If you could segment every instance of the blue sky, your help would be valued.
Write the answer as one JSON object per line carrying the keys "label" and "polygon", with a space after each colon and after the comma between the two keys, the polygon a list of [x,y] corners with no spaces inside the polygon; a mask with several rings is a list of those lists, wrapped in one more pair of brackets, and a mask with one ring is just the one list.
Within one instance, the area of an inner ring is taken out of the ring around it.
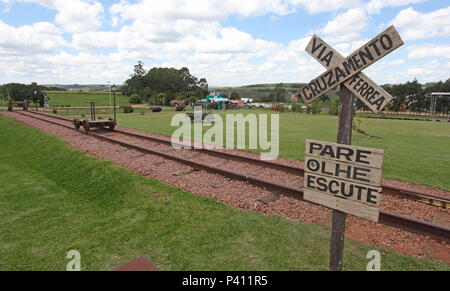
{"label": "blue sky", "polygon": [[317,34],[339,51],[346,56],[393,23],[406,44],[364,71],[379,84],[411,81],[415,78],[421,82],[447,80],[450,76],[450,2],[433,0],[261,0],[173,0],[111,1],[77,0],[0,0],[0,84],[9,82],[61,84],[123,83],[132,72],[133,65],[138,61],[143,61],[147,70],[153,66],[176,67],[188,67],[196,77],[205,77],[211,86],[235,86],[259,83],[308,82],[325,70],[305,52],[305,47],[313,34]]}

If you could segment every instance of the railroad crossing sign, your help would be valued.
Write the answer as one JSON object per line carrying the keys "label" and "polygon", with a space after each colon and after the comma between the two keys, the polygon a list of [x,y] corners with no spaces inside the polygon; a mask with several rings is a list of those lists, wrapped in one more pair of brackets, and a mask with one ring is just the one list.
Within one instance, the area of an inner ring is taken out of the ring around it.
{"label": "railroad crossing sign", "polygon": [[381,110],[391,101],[393,97],[364,74],[360,72],[399,47],[404,44],[394,26],[390,27],[368,42],[346,58],[341,55],[316,35],[314,35],[305,50],[328,70],[300,89],[300,94],[305,103],[309,103],[342,83],[347,88],[373,111],[377,113]]}
{"label": "railroad crossing sign", "polygon": [[345,58],[317,36],[313,36],[306,49],[308,53],[323,65],[328,70],[300,89],[300,95],[305,103],[309,103],[340,84],[340,101],[337,143],[308,140],[306,147],[306,162],[304,199],[333,209],[329,270],[342,270],[346,217],[347,213],[362,217],[369,220],[378,221],[381,190],[383,151],[379,150],[351,146],[353,110],[353,93],[375,113],[383,109],[392,99],[390,95],[364,74],[360,72],[402,45],[403,41],[393,25],[391,26],[346,58]]}
{"label": "railroad crossing sign", "polygon": [[307,140],[305,156],[305,173],[304,200],[312,202],[337,210],[373,221],[378,223],[379,215],[379,206],[381,198],[381,193],[382,167],[384,151],[380,150],[313,140]]}

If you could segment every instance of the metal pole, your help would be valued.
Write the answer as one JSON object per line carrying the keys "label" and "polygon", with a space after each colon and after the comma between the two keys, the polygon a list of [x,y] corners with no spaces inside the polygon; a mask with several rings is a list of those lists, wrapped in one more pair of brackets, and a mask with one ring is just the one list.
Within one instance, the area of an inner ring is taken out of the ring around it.
{"label": "metal pole", "polygon": [[433,100],[434,96],[432,95],[431,94],[430,107],[430,112],[429,116],[431,119],[433,108]]}
{"label": "metal pole", "polygon": [[[341,271],[343,264],[344,241],[345,235],[346,214],[344,212],[333,210],[332,217],[332,227],[330,251],[329,271]],[[349,145],[351,144],[352,135],[353,103],[353,94],[344,86],[340,86],[340,95],[339,99],[340,103],[339,114],[339,123],[337,143]]]}
{"label": "metal pole", "polygon": [[435,115],[437,102],[437,97],[435,97],[433,111],[433,119],[435,119]]}
{"label": "metal pole", "polygon": [[90,119],[92,120],[93,119],[92,108],[92,101],[89,101],[90,107]]}
{"label": "metal pole", "polygon": [[115,122],[117,122],[116,111],[116,103],[115,90],[113,90],[113,94],[114,106],[114,118]]}
{"label": "metal pole", "polygon": [[[109,106],[110,104],[110,108],[112,106],[112,102],[111,98],[112,100],[111,90],[111,86],[108,87],[110,87],[109,94],[110,102]],[[108,81],[109,86],[110,84],[110,81]]]}

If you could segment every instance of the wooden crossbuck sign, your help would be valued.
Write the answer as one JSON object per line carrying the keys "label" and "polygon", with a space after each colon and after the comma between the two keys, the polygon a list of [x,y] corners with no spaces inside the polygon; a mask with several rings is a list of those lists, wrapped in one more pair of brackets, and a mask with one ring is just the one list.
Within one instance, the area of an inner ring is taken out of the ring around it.
{"label": "wooden crossbuck sign", "polygon": [[300,89],[300,95],[306,104],[311,102],[340,84],[338,130],[337,143],[333,143],[311,140],[307,140],[305,161],[306,165],[304,183],[304,200],[312,202],[333,209],[330,251],[330,261],[329,268],[333,271],[342,270],[346,219],[347,213],[373,221],[378,222],[381,193],[382,165],[384,152],[380,150],[351,146],[354,94],[376,114],[382,109],[393,99],[390,95],[364,74],[361,71],[401,46],[403,42],[393,25],[345,58],[317,36],[313,36],[305,50],[326,68],[325,72]]}
{"label": "wooden crossbuck sign", "polygon": [[360,72],[399,47],[404,44],[394,26],[390,27],[346,58],[341,55],[316,35],[314,35],[305,50],[328,70],[300,89],[300,94],[305,103],[309,103],[342,83],[347,88],[373,111],[377,113],[381,110],[392,100],[392,96],[374,82],[364,74]]}
{"label": "wooden crossbuck sign", "polygon": [[373,221],[378,222],[381,193],[382,167],[384,151],[376,149],[365,148],[313,140],[307,140],[306,148],[305,171],[304,200],[316,203],[337,210]]}

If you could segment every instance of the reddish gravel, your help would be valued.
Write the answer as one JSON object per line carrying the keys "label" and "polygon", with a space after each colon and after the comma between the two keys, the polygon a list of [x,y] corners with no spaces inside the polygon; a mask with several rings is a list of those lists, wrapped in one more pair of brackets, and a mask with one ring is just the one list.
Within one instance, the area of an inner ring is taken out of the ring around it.
{"label": "reddish gravel", "polygon": [[[155,155],[146,154],[104,141],[55,125],[14,113],[4,112],[3,114],[11,117],[32,127],[38,128],[47,133],[59,136],[73,147],[105,160],[110,160],[141,175],[157,179],[169,184],[199,195],[212,197],[228,205],[251,211],[257,211],[269,216],[282,216],[292,220],[330,225],[330,210],[326,208],[301,201],[289,196],[281,195],[277,201],[265,204],[258,200],[272,193],[271,192],[240,181],[230,181],[222,176],[200,171],[181,174],[193,168]],[[371,222],[348,215],[347,223],[346,236],[368,244],[379,246],[417,257],[435,259],[450,265],[450,246],[444,242],[440,242],[428,237],[411,233],[388,226]],[[440,213],[450,216],[450,210],[436,207],[385,194],[382,197],[381,208],[390,211],[428,221],[433,221],[434,216]],[[243,166],[241,162],[227,161],[221,168],[234,170],[243,173],[251,174],[257,177],[272,180],[289,186],[302,181],[300,177],[271,169],[260,171],[258,166],[252,165]],[[384,179],[384,183],[433,194],[450,197],[450,193],[439,189],[402,182]],[[221,158],[194,154],[186,150],[172,151],[170,153],[210,165],[226,161]],[[159,151],[170,150],[169,146],[127,137],[126,142],[137,143],[141,146],[152,146]],[[280,158],[275,162],[295,166],[303,166],[302,162],[294,160]],[[149,136],[154,136],[170,139],[167,137],[132,129],[119,127],[120,129]],[[233,150],[228,152],[246,156],[259,158],[259,154]],[[120,134],[109,133],[110,137],[123,139]],[[211,186],[225,184],[217,188]]]}

